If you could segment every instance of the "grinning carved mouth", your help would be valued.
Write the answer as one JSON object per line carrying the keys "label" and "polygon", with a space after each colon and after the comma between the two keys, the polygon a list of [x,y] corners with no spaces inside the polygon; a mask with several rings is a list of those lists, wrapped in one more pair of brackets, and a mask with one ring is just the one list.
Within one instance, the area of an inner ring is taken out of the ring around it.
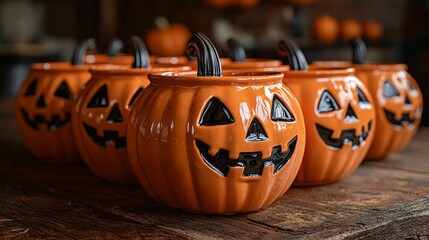
{"label": "grinning carved mouth", "polygon": [[333,130],[331,130],[320,125],[316,123],[316,127],[320,136],[325,143],[327,145],[337,149],[341,149],[344,143],[352,143],[352,147],[353,149],[358,148],[361,144],[365,142],[368,136],[371,129],[372,121],[371,119],[368,123],[368,129],[365,133],[363,126],[362,129],[362,134],[361,134],[357,136],[355,134],[356,130],[354,129],[343,130],[341,133],[340,137],[337,139],[331,137],[333,132]]}
{"label": "grinning carved mouth", "polygon": [[220,149],[213,157],[209,152],[210,146],[200,140],[196,140],[196,145],[203,159],[206,163],[208,165],[219,174],[225,177],[228,175],[230,167],[243,167],[243,176],[251,176],[249,177],[261,176],[263,171],[264,167],[270,166],[274,164],[274,173],[277,173],[289,160],[293,154],[295,149],[298,137],[296,135],[288,144],[288,149],[282,153],[280,145],[272,147],[271,157],[262,160],[262,152],[244,152],[240,153],[238,159],[229,159],[229,150]]}
{"label": "grinning carved mouth", "polygon": [[109,131],[105,130],[104,132],[104,136],[101,136],[97,135],[97,129],[88,125],[89,124],[83,123],[83,126],[87,134],[94,143],[102,147],[106,147],[106,143],[109,142],[114,142],[115,144],[115,148],[117,149],[126,147],[126,137],[119,137],[119,135],[117,131]]}
{"label": "grinning carved mouth", "polygon": [[389,111],[384,109],[384,112],[389,122],[397,126],[401,126],[402,127],[405,122],[408,125],[410,125],[414,123],[415,122],[415,118],[411,118],[410,115],[410,113],[404,113],[401,118],[402,119],[396,120],[395,117],[395,113]]}
{"label": "grinning carved mouth", "polygon": [[51,119],[51,121],[47,121],[43,115],[34,115],[34,120],[30,119],[28,112],[21,108],[21,112],[23,116],[26,123],[32,128],[36,130],[39,130],[39,125],[46,125],[49,130],[52,131],[56,130],[58,128],[63,126],[70,121],[71,117],[71,113],[67,113],[64,119],[62,121],[59,116],[60,115],[53,115]]}

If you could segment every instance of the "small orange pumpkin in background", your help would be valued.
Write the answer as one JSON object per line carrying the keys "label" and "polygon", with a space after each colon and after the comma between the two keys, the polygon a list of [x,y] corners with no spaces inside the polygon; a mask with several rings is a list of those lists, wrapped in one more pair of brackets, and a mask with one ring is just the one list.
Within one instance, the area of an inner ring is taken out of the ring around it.
{"label": "small orange pumpkin in background", "polygon": [[132,37],[131,42],[134,62],[132,66],[104,65],[95,66],[91,71],[92,77],[77,99],[75,108],[72,115],[72,122],[77,146],[79,151],[85,162],[96,175],[113,182],[127,183],[136,181],[128,161],[126,134],[126,126],[129,112],[134,101],[138,96],[149,84],[147,76],[150,72],[159,71],[184,70],[191,68],[189,67],[164,65],[164,67],[154,66],[150,66],[149,56],[143,42],[137,37]]}
{"label": "small orange pumpkin in background", "polygon": [[371,41],[378,41],[382,39],[384,30],[382,24],[374,20],[367,20],[369,21],[365,21],[363,25],[363,35],[366,40]]}
{"label": "small orange pumpkin in background", "polygon": [[313,20],[312,27],[312,34],[315,41],[319,43],[325,44],[329,44],[333,43],[337,40],[340,33],[340,27],[337,20],[331,16],[325,15],[324,16],[320,16]]}
{"label": "small orange pumpkin in background", "polygon": [[341,34],[342,40],[347,42],[351,39],[353,38],[357,38],[362,37],[363,31],[361,24],[356,20],[354,19],[349,19],[351,18],[347,19],[346,19],[341,22]]}
{"label": "small orange pumpkin in background", "polygon": [[418,85],[412,76],[407,73],[407,67],[405,64],[371,63],[367,64],[365,43],[360,39],[352,39],[353,51],[353,62],[359,77],[369,89],[372,96],[375,100],[375,105],[377,117],[377,123],[375,127],[376,136],[373,143],[366,158],[369,159],[380,159],[384,158],[390,154],[401,150],[407,145],[416,132],[420,123],[423,107],[423,99],[421,91]]}
{"label": "small orange pumpkin in background", "polygon": [[156,73],[149,76],[151,83],[141,97],[136,100],[129,116],[127,131],[128,150],[132,167],[138,180],[149,195],[167,205],[195,212],[223,214],[254,211],[267,206],[287,191],[292,183],[300,164],[304,148],[305,138],[305,130],[301,112],[296,100],[281,82],[283,75],[278,73],[253,73],[243,74],[232,72],[222,73],[220,60],[214,46],[207,37],[198,32],[189,40],[188,49],[189,54],[198,58],[198,72],[188,72]]}
{"label": "small orange pumpkin in background", "polygon": [[301,106],[305,120],[307,139],[303,162],[294,183],[296,185],[304,186],[325,184],[337,181],[350,174],[359,166],[368,151],[374,135],[375,113],[372,99],[369,92],[365,86],[355,75],[355,70],[351,68],[339,69],[308,69],[306,60],[300,49],[291,41],[283,41],[278,45],[282,53],[288,57],[291,70],[284,72],[284,83],[297,98]]}
{"label": "small orange pumpkin in background", "polygon": [[191,33],[185,25],[178,23],[169,24],[167,19],[164,17],[159,17],[155,19],[155,24],[158,28],[150,29],[147,33],[145,39],[148,49],[150,53],[160,57],[171,56],[179,56],[184,55],[186,48],[186,43],[191,35]]}
{"label": "small orange pumpkin in background", "polygon": [[70,123],[71,117],[71,113],[74,101],[79,91],[90,78],[89,67],[83,65],[83,58],[87,49],[95,49],[95,42],[92,38],[81,43],[75,51],[71,64],[66,62],[42,63],[36,63],[31,66],[29,75],[22,85],[17,94],[15,109],[16,118],[19,131],[27,148],[38,158],[46,162],[53,163],[65,163],[81,161],[73,138],[72,128]]}

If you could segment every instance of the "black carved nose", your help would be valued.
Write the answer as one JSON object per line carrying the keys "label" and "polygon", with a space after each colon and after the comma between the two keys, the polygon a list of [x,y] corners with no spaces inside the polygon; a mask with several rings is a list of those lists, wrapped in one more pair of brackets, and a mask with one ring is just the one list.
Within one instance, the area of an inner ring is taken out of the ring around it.
{"label": "black carved nose", "polygon": [[412,104],[410,99],[409,98],[409,97],[406,93],[405,100],[405,104],[407,105],[411,105]]}
{"label": "black carved nose", "polygon": [[358,119],[354,111],[350,105],[349,103],[346,114],[344,121],[347,122],[356,122]]}
{"label": "black carved nose", "polygon": [[123,122],[123,120],[119,107],[118,103],[116,103],[113,107],[109,115],[108,116],[107,120],[109,123],[114,122],[116,123]]}
{"label": "black carved nose", "polygon": [[256,142],[259,141],[264,141],[268,140],[267,134],[266,133],[260,122],[255,118],[254,118],[251,123],[246,136],[246,141]]}
{"label": "black carved nose", "polygon": [[43,94],[42,94],[37,101],[36,106],[36,107],[41,108],[45,108],[46,106],[46,104]]}

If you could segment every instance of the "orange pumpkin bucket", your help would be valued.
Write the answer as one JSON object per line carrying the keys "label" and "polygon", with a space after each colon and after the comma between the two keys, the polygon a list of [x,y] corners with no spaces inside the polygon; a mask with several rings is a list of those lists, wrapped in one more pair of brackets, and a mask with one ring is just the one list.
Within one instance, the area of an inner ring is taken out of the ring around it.
{"label": "orange pumpkin bucket", "polygon": [[131,165],[137,178],[147,193],[155,199],[167,205],[194,212],[221,214],[256,211],[269,205],[288,190],[294,179],[301,162],[305,141],[305,130],[301,111],[297,101],[282,83],[283,73],[243,73],[229,72],[223,75],[219,58],[213,44],[202,33],[197,33],[188,41],[188,54],[198,57],[198,72],[175,72],[150,74],[149,78],[151,82],[145,92],[136,100],[129,116],[127,131],[128,150]]}
{"label": "orange pumpkin bucket", "polygon": [[225,50],[227,51],[230,58],[232,62],[226,62],[222,64],[223,69],[230,70],[244,70],[249,69],[258,71],[260,69],[278,67],[282,65],[281,61],[274,59],[252,59],[246,58],[246,53],[244,47],[237,42],[237,41],[233,39],[229,39],[226,44]]}
{"label": "orange pumpkin bucket", "polygon": [[80,161],[78,151],[73,139],[72,127],[70,123],[72,108],[76,97],[79,91],[90,78],[89,66],[83,65],[83,56],[87,50],[95,48],[95,43],[93,39],[89,39],[82,43],[76,50],[71,64],[66,62],[42,63],[36,63],[31,66],[29,75],[22,85],[17,94],[15,108],[16,119],[19,131],[27,148],[38,158],[46,162],[53,163],[66,163]]}
{"label": "orange pumpkin bucket", "polygon": [[128,67],[115,65],[102,65],[94,67],[91,71],[92,75],[91,79],[79,96],[72,117],[72,122],[76,141],[79,151],[85,162],[96,175],[109,181],[123,183],[136,182],[128,161],[126,134],[126,126],[129,112],[134,101],[138,96],[149,84],[147,77],[148,73],[159,71],[190,70],[190,67],[176,65],[173,67],[161,66],[150,66],[149,56],[143,43],[138,37],[133,37],[131,41],[134,54],[134,62],[132,67]]}
{"label": "orange pumpkin bucket", "polygon": [[357,69],[358,75],[368,88],[375,101],[377,120],[375,127],[375,136],[374,141],[365,159],[380,159],[384,158],[390,154],[402,150],[409,142],[416,132],[420,123],[423,107],[423,99],[422,94],[417,83],[411,75],[407,73],[407,66],[403,64],[366,64],[366,47],[364,43],[361,39],[355,39],[352,41],[354,52],[353,62]]}
{"label": "orange pumpkin bucket", "polygon": [[415,134],[420,124],[423,106],[423,101],[422,94],[418,85],[414,78],[407,72],[407,67],[405,64],[385,63],[367,63],[366,54],[366,47],[363,41],[359,39],[352,40],[353,50],[353,62],[329,61],[320,61],[313,64],[316,66],[342,65],[356,68],[357,75],[367,87],[374,101],[376,113],[377,122],[374,127],[375,135],[374,140],[366,157],[371,160],[382,159],[393,153],[397,152],[404,148]]}
{"label": "orange pumpkin bucket", "polygon": [[374,135],[375,113],[373,102],[369,92],[365,86],[355,75],[355,70],[351,68],[345,69],[335,69],[307,70],[306,60],[300,49],[291,41],[284,41],[279,44],[280,51],[289,58],[290,71],[284,72],[284,83],[297,98],[301,106],[305,120],[307,139],[303,162],[295,180],[294,185],[304,186],[325,184],[337,181],[350,174],[359,166],[368,151]]}

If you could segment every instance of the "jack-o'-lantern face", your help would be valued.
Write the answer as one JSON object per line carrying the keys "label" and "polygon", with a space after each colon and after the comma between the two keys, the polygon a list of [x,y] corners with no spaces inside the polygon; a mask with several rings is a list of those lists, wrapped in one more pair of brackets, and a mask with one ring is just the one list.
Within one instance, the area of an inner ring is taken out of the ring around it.
{"label": "jack-o'-lantern face", "polygon": [[72,117],[72,123],[75,137],[79,151],[83,159],[90,169],[98,176],[113,182],[127,183],[136,181],[128,162],[127,152],[126,127],[129,112],[134,102],[138,96],[149,83],[145,72],[137,70],[134,75],[129,73],[134,70],[129,70],[119,67],[115,70],[115,66],[111,66],[112,70],[106,69],[96,69],[92,71],[93,76],[79,96]]}
{"label": "jack-o'-lantern face", "polygon": [[34,130],[43,130],[54,131],[69,123],[71,116],[71,108],[72,102],[75,98],[76,93],[76,89],[73,93],[68,84],[66,79],[51,82],[45,81],[41,81],[36,77],[34,77],[27,86],[22,96],[22,101],[25,102],[20,109],[23,118],[28,126]]}
{"label": "jack-o'-lantern face", "polygon": [[319,185],[334,182],[352,173],[359,165],[368,151],[374,137],[375,111],[372,99],[368,90],[353,74],[353,68],[343,70],[323,70],[312,72],[285,73],[285,83],[292,91],[297,96],[305,117],[307,139],[303,162],[295,180],[295,185]]}
{"label": "jack-o'-lantern face", "polygon": [[47,162],[56,163],[66,163],[80,160],[76,146],[72,137],[73,134],[70,122],[72,109],[76,97],[81,88],[90,79],[90,74],[87,67],[75,67],[67,63],[45,63],[33,65],[29,76],[24,82],[17,95],[16,104],[16,117],[20,132],[27,147],[36,157]]}
{"label": "jack-o'-lantern face", "polygon": [[358,148],[365,143],[371,129],[372,122],[373,120],[370,114],[372,107],[367,98],[361,89],[355,85],[343,85],[337,82],[333,82],[333,88],[329,89],[325,88],[321,93],[316,106],[318,115],[320,122],[316,121],[316,127],[319,135],[325,144],[331,148],[338,150],[342,149],[345,144],[350,145],[352,149]]}
{"label": "jack-o'-lantern face", "polygon": [[[108,147],[112,149],[124,149],[126,146],[125,128],[126,122],[126,117],[135,99],[142,91],[144,86],[142,79],[140,86],[136,86],[134,91],[130,92],[132,94],[124,94],[124,89],[115,89],[115,86],[107,83],[102,83],[92,88],[88,95],[87,102],[83,103],[82,115],[83,119],[81,123],[84,130],[87,136],[93,143],[99,147],[104,148]],[[126,104],[119,104],[122,102]]]}
{"label": "jack-o'-lantern face", "polygon": [[[206,104],[198,122],[200,130],[203,136],[199,136],[196,140],[196,145],[205,163],[219,174],[227,178],[230,168],[237,167],[243,169],[242,176],[261,176],[265,167],[274,165],[274,174],[281,170],[290,159],[294,152],[298,136],[294,129],[284,133],[284,137],[280,137],[286,144],[282,144],[282,141],[271,140],[274,129],[281,128],[287,125],[296,123],[294,115],[280,97],[274,94],[271,102],[267,99],[257,98],[255,106],[250,106],[254,103],[248,102],[240,102],[237,106],[232,100],[226,104],[217,97],[211,97]],[[241,132],[237,134],[243,139],[236,139],[243,146],[243,150],[247,149],[246,145],[256,146],[261,145],[260,149],[269,150],[269,154],[258,151],[241,151],[238,148],[231,159],[228,147],[221,147],[218,151],[213,154],[210,151],[210,145],[211,139],[205,140],[203,132],[205,128],[209,131],[215,131],[223,127],[234,133]],[[241,111],[239,115],[235,117],[230,108],[234,108]],[[251,116],[249,110],[256,113],[258,109],[261,111],[259,116]]]}
{"label": "jack-o'-lantern face", "polygon": [[379,88],[378,97],[379,103],[383,110],[385,118],[395,129],[400,130],[404,128],[413,129],[416,118],[420,120],[422,111],[420,91],[418,89],[412,81],[402,74],[395,74],[390,77],[383,80],[385,81],[380,81],[381,86]]}

